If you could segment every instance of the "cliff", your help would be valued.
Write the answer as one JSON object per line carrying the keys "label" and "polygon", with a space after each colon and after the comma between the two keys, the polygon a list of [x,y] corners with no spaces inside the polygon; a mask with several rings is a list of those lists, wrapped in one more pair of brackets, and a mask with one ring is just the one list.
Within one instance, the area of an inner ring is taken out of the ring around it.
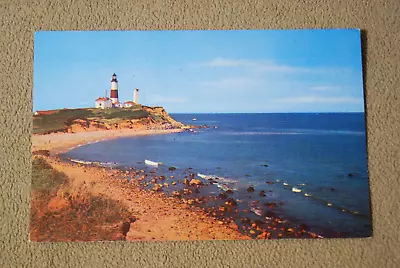
{"label": "cliff", "polygon": [[33,116],[33,134],[45,134],[59,132],[66,132],[70,133],[88,131],[106,130],[115,129],[138,129],[161,128],[165,129],[178,128],[186,128],[190,127],[176,121],[167,113],[163,107],[137,106],[130,108],[124,108],[100,109],[93,108],[77,109],[68,109],[52,110],[51,113],[42,112]]}

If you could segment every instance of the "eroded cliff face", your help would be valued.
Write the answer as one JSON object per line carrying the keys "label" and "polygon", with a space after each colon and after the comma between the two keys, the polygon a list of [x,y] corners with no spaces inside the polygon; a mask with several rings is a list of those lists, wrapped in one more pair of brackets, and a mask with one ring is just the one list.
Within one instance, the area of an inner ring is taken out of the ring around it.
{"label": "eroded cliff face", "polygon": [[87,131],[109,130],[112,129],[127,129],[125,128],[134,129],[159,128],[181,128],[186,127],[181,123],[176,121],[167,113],[163,107],[153,107],[143,106],[142,109],[147,112],[150,116],[144,118],[128,120],[121,119],[109,121],[105,120],[97,119],[76,119],[71,122],[67,132],[71,133]]}
{"label": "eroded cliff face", "polygon": [[166,124],[170,124],[174,126],[175,127],[183,127],[184,125],[182,123],[178,122],[171,117],[165,110],[163,107],[156,107],[142,106],[142,109],[152,115],[154,121]]}
{"label": "eroded cliff face", "polygon": [[155,107],[143,106],[138,109],[117,109],[112,111],[106,111],[91,109],[81,109],[77,111],[73,109],[62,111],[55,116],[53,115],[41,115],[41,117],[34,122],[34,127],[41,128],[44,130],[40,134],[47,134],[57,132],[66,132],[70,133],[92,131],[118,129],[146,129],[153,128],[160,129],[183,128],[190,128],[175,120],[167,113],[163,107]]}

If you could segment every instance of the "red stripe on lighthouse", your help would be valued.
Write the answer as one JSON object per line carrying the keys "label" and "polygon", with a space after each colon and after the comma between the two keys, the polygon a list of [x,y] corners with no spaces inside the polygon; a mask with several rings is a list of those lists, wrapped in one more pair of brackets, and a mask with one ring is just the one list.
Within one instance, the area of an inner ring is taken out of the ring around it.
{"label": "red stripe on lighthouse", "polygon": [[111,90],[110,94],[110,98],[118,98],[118,90]]}

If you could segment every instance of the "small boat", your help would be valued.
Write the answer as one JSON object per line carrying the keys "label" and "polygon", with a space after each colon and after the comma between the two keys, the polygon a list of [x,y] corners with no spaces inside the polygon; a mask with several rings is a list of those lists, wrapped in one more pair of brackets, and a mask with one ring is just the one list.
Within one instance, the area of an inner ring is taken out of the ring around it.
{"label": "small boat", "polygon": [[283,183],[284,186],[288,186],[288,183]]}
{"label": "small boat", "polygon": [[149,160],[145,160],[144,163],[148,165],[154,166],[158,166],[160,164],[158,162],[154,162]]}
{"label": "small boat", "polygon": [[293,187],[292,190],[293,192],[300,193],[301,191],[302,190],[295,187]]}
{"label": "small boat", "polygon": [[192,121],[196,121],[197,119],[196,118],[192,118]]}
{"label": "small boat", "polygon": [[307,193],[306,193],[304,194],[306,197],[310,197],[312,195]]}

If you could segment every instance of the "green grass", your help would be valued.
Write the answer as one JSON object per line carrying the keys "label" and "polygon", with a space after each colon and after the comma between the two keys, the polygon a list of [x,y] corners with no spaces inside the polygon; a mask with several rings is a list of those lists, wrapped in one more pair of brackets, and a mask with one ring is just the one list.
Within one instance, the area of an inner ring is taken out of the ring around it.
{"label": "green grass", "polygon": [[32,161],[32,182],[31,189],[38,192],[43,194],[52,195],[57,192],[59,188],[63,185],[68,183],[68,179],[66,175],[53,169],[46,161],[43,157],[35,157]]}
{"label": "green grass", "polygon": [[131,108],[123,108],[99,109],[94,108],[82,109],[65,109],[59,110],[53,114],[47,115],[37,115],[33,117],[33,134],[44,134],[52,132],[67,131],[71,125],[74,120],[79,119],[88,120],[86,119],[95,120],[101,122],[107,122],[107,120],[117,119],[120,120],[130,120],[144,118],[148,117],[149,114],[141,109],[140,105],[137,105]]}
{"label": "green grass", "polygon": [[112,109],[104,110],[104,113],[97,116],[104,119],[117,119],[130,120],[144,118],[148,117],[149,114],[146,111],[129,109],[116,108]]}
{"label": "green grass", "polygon": [[[83,241],[106,240],[119,240],[124,239],[124,235],[126,231],[121,223],[131,222],[135,220],[131,212],[123,205],[111,199],[101,196],[95,196],[87,192],[78,192],[73,199],[71,194],[64,190],[70,191],[69,179],[64,173],[54,170],[43,157],[38,156],[34,156],[32,163],[32,194],[30,227],[31,241]],[[67,204],[60,209],[56,211],[49,210],[48,205],[51,200],[57,196],[57,192],[61,189],[64,194],[64,199]],[[120,225],[117,229],[109,227]]]}
{"label": "green grass", "polygon": [[52,132],[61,131],[66,131],[70,125],[73,120],[78,119],[84,119],[90,117],[94,115],[93,109],[68,109],[64,110],[59,110],[53,114],[47,115],[38,115],[33,117],[33,133],[35,134]]}

